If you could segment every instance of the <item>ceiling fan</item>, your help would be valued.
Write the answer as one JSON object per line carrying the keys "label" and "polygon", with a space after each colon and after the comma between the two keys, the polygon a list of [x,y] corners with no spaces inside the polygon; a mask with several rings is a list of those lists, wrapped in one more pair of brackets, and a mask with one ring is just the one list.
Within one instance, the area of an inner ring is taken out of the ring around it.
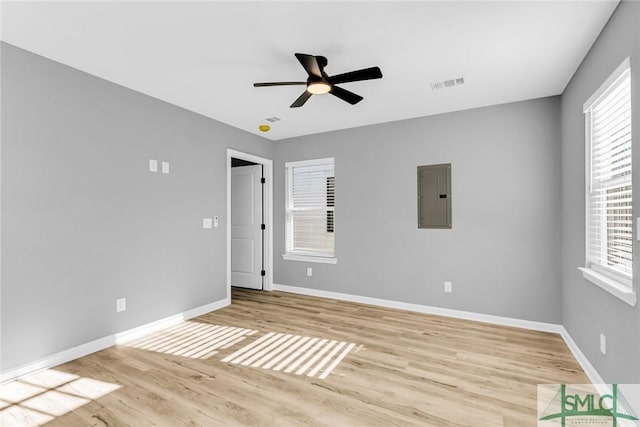
{"label": "ceiling fan", "polygon": [[338,84],[366,80],[382,78],[382,73],[379,67],[373,67],[345,73],[332,76],[328,76],[324,70],[328,63],[327,58],[323,56],[317,56],[299,53],[294,54],[308,74],[307,82],[282,82],[254,83],[254,87],[298,85],[307,85],[306,90],[291,104],[291,108],[301,107],[312,95],[329,93],[353,105],[361,101],[363,97],[337,86]]}

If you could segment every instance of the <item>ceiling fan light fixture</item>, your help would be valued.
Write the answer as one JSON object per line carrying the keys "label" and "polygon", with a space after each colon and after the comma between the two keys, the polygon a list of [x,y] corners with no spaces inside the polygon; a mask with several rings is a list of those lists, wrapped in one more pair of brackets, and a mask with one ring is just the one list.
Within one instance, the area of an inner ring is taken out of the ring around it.
{"label": "ceiling fan light fixture", "polygon": [[290,108],[298,108],[303,106],[312,95],[329,93],[345,102],[354,105],[363,100],[363,97],[341,87],[337,84],[354,82],[366,80],[378,79],[383,77],[382,73],[379,67],[372,67],[330,76],[323,70],[328,62],[326,57],[299,53],[294,54],[308,75],[306,82],[298,81],[253,83],[254,87],[278,86],[301,85],[306,85],[305,89],[302,93],[290,106]]}
{"label": "ceiling fan light fixture", "polygon": [[331,86],[329,83],[322,81],[318,81],[320,82],[313,82],[308,84],[307,87],[307,91],[312,94],[325,94],[331,91]]}

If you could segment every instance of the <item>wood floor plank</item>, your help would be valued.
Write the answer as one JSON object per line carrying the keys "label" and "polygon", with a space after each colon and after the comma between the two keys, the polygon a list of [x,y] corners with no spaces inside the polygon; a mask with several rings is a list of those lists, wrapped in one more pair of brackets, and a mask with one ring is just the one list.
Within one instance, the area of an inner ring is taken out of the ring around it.
{"label": "wood floor plank", "polygon": [[[559,335],[483,323],[279,292],[263,292],[233,289],[231,306],[190,320],[182,329],[175,327],[127,345],[115,346],[54,368],[59,371],[113,385],[114,390],[92,399],[89,403],[54,416],[50,426],[342,426],[536,426],[537,383],[589,383],[587,378]],[[258,331],[208,351],[207,344],[223,341],[216,331],[226,327]],[[11,405],[13,411],[29,404],[26,400]],[[50,390],[64,390],[55,383]]]}

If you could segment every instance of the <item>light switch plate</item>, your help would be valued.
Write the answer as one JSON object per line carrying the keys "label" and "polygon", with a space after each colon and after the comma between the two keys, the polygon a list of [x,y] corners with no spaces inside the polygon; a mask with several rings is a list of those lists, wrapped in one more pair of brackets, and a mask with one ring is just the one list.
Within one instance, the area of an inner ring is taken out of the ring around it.
{"label": "light switch plate", "polygon": [[203,218],[203,229],[211,229],[212,227],[212,218]]}
{"label": "light switch plate", "polygon": [[313,268],[309,267],[307,269],[307,276],[312,276],[312,269]]}
{"label": "light switch plate", "polygon": [[121,312],[126,311],[126,298],[118,298],[116,301],[116,312]]}
{"label": "light switch plate", "polygon": [[165,174],[169,174],[169,162],[164,162],[163,160],[162,165],[162,173]]}
{"label": "light switch plate", "polygon": [[600,350],[603,355],[606,355],[606,337],[604,334],[600,334]]}
{"label": "light switch plate", "polygon": [[158,164],[157,160],[151,159],[149,161],[149,171],[152,172],[157,172],[158,170]]}

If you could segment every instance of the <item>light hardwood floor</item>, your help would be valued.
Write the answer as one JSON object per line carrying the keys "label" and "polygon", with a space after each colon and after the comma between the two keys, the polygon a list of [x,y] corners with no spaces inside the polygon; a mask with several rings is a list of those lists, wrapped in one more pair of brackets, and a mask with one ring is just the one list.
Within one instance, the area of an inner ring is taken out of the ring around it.
{"label": "light hardwood floor", "polygon": [[[2,403],[5,422],[23,410],[36,411],[49,426],[187,426],[248,425],[281,426],[287,425],[366,426],[536,426],[536,384],[541,383],[585,383],[589,382],[559,335],[278,292],[262,292],[233,289],[232,306],[199,317],[171,330],[124,345],[115,346],[54,368],[51,381],[25,379],[26,392],[13,392],[14,401]],[[319,349],[295,365],[295,354],[306,347]],[[322,355],[316,338],[336,341]],[[30,403],[48,393],[52,396],[41,405]],[[66,392],[73,397],[64,408]],[[30,389],[41,384],[40,394]]]}

